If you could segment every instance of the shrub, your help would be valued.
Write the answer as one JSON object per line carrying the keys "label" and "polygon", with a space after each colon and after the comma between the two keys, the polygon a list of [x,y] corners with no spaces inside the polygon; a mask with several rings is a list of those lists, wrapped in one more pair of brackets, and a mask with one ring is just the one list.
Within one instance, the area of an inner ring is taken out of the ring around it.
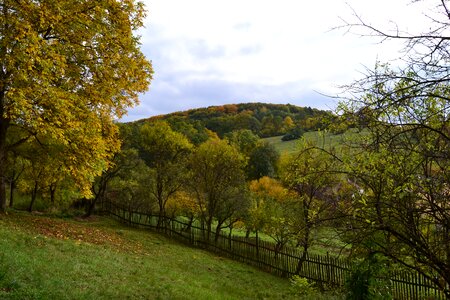
{"label": "shrub", "polygon": [[290,278],[291,288],[292,293],[298,295],[310,295],[316,293],[316,290],[312,284],[305,278],[298,275],[295,275]]}
{"label": "shrub", "polygon": [[302,128],[298,127],[296,127],[288,132],[283,136],[281,140],[284,141],[288,141],[298,139],[303,136],[303,135],[305,132]]}
{"label": "shrub", "polygon": [[380,299],[392,299],[390,291],[390,283],[387,276],[388,271],[385,257],[381,257],[374,254],[370,254],[369,257],[363,260],[354,266],[351,274],[346,283],[347,293],[347,299],[351,300]]}

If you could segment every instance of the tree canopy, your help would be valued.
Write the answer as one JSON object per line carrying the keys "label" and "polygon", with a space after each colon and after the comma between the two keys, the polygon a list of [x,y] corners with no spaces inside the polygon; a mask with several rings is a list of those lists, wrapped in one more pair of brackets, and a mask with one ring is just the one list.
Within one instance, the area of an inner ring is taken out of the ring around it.
{"label": "tree canopy", "polygon": [[368,70],[366,76],[348,87],[352,93],[352,98],[342,103],[341,108],[347,122],[349,116],[353,116],[352,122],[365,125],[368,133],[367,140],[360,143],[360,150],[344,160],[349,176],[355,184],[353,203],[353,233],[359,233],[352,242],[369,252],[380,253],[401,265],[419,272],[428,277],[449,297],[450,271],[450,208],[449,204],[450,162],[450,97],[449,82],[450,66],[449,41],[450,15],[446,1],[412,1],[417,2],[428,2],[434,8],[428,12],[430,22],[424,32],[406,33],[397,27],[392,31],[384,31],[372,26],[357,16],[355,22],[349,22],[345,25],[351,30],[355,28],[363,29],[367,35],[379,37],[384,40],[396,39],[406,41],[401,67],[395,68],[379,62],[373,70]]}
{"label": "tree canopy", "polygon": [[[152,66],[139,49],[139,40],[134,33],[142,24],[145,13],[142,3],[131,0],[120,0],[78,1],[60,0],[19,1],[5,0],[0,5],[0,95],[0,210],[5,210],[5,174],[8,150],[27,141],[44,139],[57,141],[65,152],[63,163],[67,174],[73,177],[83,193],[88,196],[90,183],[106,166],[109,159],[119,147],[116,128],[112,119],[122,116],[128,107],[138,102],[138,93],[146,90],[152,76]],[[24,134],[23,138],[7,142],[12,127],[18,127]]]}
{"label": "tree canopy", "polygon": [[286,133],[297,126],[301,127],[304,131],[311,130],[316,130],[324,127],[326,119],[332,118],[332,112],[315,109],[308,107],[299,107],[294,105],[288,104],[252,103],[242,103],[219,106],[213,106],[205,108],[191,109],[191,110],[153,117],[145,120],[141,120],[136,123],[151,122],[158,119],[163,119],[169,122],[175,130],[182,132],[188,136],[194,144],[200,144],[196,141],[204,142],[203,136],[205,128],[218,134],[219,137],[223,137],[234,131],[245,130],[249,130],[259,137],[267,137],[281,135]]}

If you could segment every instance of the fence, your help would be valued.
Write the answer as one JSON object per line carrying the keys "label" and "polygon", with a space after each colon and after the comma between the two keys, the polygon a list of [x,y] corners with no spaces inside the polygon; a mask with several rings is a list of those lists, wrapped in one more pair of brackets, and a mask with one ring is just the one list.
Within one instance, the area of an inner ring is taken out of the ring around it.
{"label": "fence", "polygon": [[[346,279],[350,274],[350,264],[347,260],[327,255],[315,255],[309,254],[302,260],[302,252],[298,249],[284,246],[281,251],[277,251],[274,243],[258,240],[259,241],[224,234],[214,235],[216,234],[207,235],[205,229],[190,225],[168,217],[164,218],[163,226],[158,227],[158,216],[131,210],[110,202],[103,202],[102,210],[129,225],[155,229],[164,233],[170,237],[193,246],[207,249],[219,254],[254,266],[264,271],[272,273],[282,277],[290,277],[294,275],[299,275],[316,282],[337,286],[343,286]],[[396,299],[445,299],[444,294],[429,279],[418,273],[398,272],[391,275],[390,279],[392,296]],[[301,262],[301,268],[298,267]]]}

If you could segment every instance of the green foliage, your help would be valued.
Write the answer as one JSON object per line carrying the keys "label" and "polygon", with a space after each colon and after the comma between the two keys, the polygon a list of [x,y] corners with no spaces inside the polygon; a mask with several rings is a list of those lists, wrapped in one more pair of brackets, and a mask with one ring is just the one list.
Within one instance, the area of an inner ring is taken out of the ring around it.
{"label": "green foliage", "polygon": [[232,221],[239,218],[246,210],[247,202],[244,169],[246,161],[240,152],[233,146],[228,144],[226,140],[212,139],[200,145],[192,154],[189,163],[189,187],[197,201],[200,208],[202,221],[207,227],[210,233],[213,219],[214,217],[218,223],[216,232],[220,232],[220,227],[227,221]]}
{"label": "green foliage", "polygon": [[167,164],[179,158],[184,154],[188,153],[192,146],[192,145],[184,135],[177,132],[173,131],[168,123],[163,121],[159,121],[152,124],[146,124],[140,128],[140,145],[145,155],[144,158],[149,167],[156,168],[161,165]]}
{"label": "green foliage", "polygon": [[[145,120],[138,121],[138,123],[151,122],[158,119],[163,119],[168,121],[172,125],[177,124],[174,129],[187,135],[194,144],[198,144],[198,138],[204,142],[204,128],[211,130],[222,137],[234,131],[245,130],[249,130],[261,137],[266,137],[284,134],[297,125],[305,130],[315,130],[323,127],[325,123],[323,120],[327,118],[331,118],[331,113],[307,107],[300,107],[292,105],[257,103],[247,103],[245,104],[227,105],[196,109],[152,118]],[[196,133],[192,130],[194,126]]]}
{"label": "green foliage", "polygon": [[297,127],[293,129],[288,131],[281,139],[283,141],[287,141],[299,139],[301,137],[302,137],[305,132],[305,130],[300,127]]}
{"label": "green foliage", "polygon": [[298,275],[295,275],[290,278],[291,287],[291,291],[295,294],[301,296],[309,295],[310,296],[316,293],[316,288],[305,278]]}
{"label": "green foliage", "polygon": [[277,173],[277,166],[279,158],[279,155],[273,146],[268,143],[261,141],[257,135],[246,129],[247,130],[242,130],[234,131],[225,135],[225,138],[233,145],[237,147],[247,160],[247,165],[245,169],[247,179],[251,180],[260,178],[264,176],[269,176],[274,177]]}
{"label": "green foliage", "polygon": [[374,254],[370,254],[369,257],[361,261],[355,265],[350,276],[347,280],[346,284],[347,292],[347,300],[359,300],[392,299],[390,292],[390,283],[388,279],[389,274],[387,260],[381,256]]}
{"label": "green foliage", "polygon": [[233,145],[238,148],[243,155],[249,157],[253,150],[257,145],[259,141],[259,137],[256,135],[250,130],[246,129],[241,129],[243,130],[238,130],[225,134],[225,139],[229,141],[229,143]]}
{"label": "green foliage", "polygon": [[[313,242],[312,231],[327,225],[333,218],[337,218],[340,215],[336,209],[337,205],[337,198],[335,194],[334,187],[340,183],[341,177],[336,174],[337,166],[333,156],[330,153],[316,147],[312,144],[304,140],[299,145],[299,151],[297,155],[287,156],[283,159],[281,169],[281,178],[283,182],[295,196],[295,200],[297,204],[297,217],[296,221],[293,225],[292,232],[295,232],[298,245],[302,246],[304,253],[306,253]],[[298,267],[301,268],[301,262]]]}
{"label": "green foliage", "polygon": [[150,170],[150,180],[147,187],[153,200],[157,203],[161,218],[166,215],[165,209],[168,201],[181,188],[186,176],[185,165],[186,167],[187,157],[193,146],[183,134],[173,131],[168,123],[164,121],[158,121],[151,124],[149,123],[142,126],[140,131],[141,147],[145,156],[145,160]]}
{"label": "green foliage", "polygon": [[251,180],[260,178],[266,176],[273,177],[277,176],[278,172],[278,165],[280,157],[274,146],[264,141],[260,141],[250,154],[250,156],[246,170],[247,170],[247,179]]}
{"label": "green foliage", "polygon": [[[357,105],[358,109],[353,116],[359,120],[363,116],[368,132],[366,138],[355,143],[342,158],[347,172],[353,183],[353,193],[348,213],[352,216],[349,222],[355,230],[347,236],[357,250],[367,253],[374,252],[382,253],[405,266],[427,275],[442,289],[450,280],[450,265],[448,261],[450,250],[449,222],[450,214],[448,198],[448,187],[450,183],[450,166],[448,158],[448,129],[450,125],[447,100],[441,100],[447,92],[439,87],[434,90],[435,96],[423,97],[416,94],[415,86],[409,87],[410,81],[417,75],[411,75],[413,78],[392,79],[376,86],[371,87],[371,93],[365,95]],[[384,67],[379,71],[385,74],[391,72]],[[357,108],[348,106],[348,110]],[[354,151],[356,146],[360,151]]]}

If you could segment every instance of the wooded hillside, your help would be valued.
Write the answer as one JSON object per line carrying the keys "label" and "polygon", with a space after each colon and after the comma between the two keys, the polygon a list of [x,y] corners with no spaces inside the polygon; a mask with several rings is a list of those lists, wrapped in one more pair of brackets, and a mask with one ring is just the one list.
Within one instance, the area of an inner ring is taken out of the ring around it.
{"label": "wooded hillside", "polygon": [[191,139],[195,144],[206,140],[208,135],[205,129],[215,132],[220,137],[235,130],[248,129],[254,133],[261,137],[267,137],[283,135],[296,128],[301,128],[306,131],[311,130],[323,129],[327,120],[332,116],[331,112],[308,107],[301,107],[289,104],[246,103],[244,104],[231,104],[220,106],[213,106],[152,117],[134,122],[136,125],[161,119],[166,120],[171,126],[175,130],[183,133]]}

